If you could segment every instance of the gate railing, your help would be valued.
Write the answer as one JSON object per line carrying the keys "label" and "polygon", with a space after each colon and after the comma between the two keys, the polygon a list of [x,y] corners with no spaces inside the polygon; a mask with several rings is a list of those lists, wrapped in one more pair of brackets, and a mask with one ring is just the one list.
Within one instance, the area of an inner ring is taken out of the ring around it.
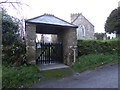
{"label": "gate railing", "polygon": [[[37,43],[36,46],[36,63],[39,64],[37,63],[44,64],[55,63],[59,62],[62,63],[63,54],[62,51],[62,43]],[[38,47],[39,45],[39,49]]]}

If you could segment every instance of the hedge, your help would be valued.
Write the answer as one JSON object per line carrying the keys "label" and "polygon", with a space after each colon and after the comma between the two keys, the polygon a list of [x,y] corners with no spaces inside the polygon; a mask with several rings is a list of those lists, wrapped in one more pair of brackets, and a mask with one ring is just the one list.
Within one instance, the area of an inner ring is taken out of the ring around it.
{"label": "hedge", "polygon": [[99,53],[106,54],[116,54],[114,53],[119,54],[120,54],[119,51],[120,53],[120,46],[119,48],[120,44],[120,39],[116,40],[112,40],[108,41],[110,40],[105,41],[104,39],[104,41],[92,40],[78,40],[78,56],[86,55],[91,54],[96,54],[94,53],[99,54]]}

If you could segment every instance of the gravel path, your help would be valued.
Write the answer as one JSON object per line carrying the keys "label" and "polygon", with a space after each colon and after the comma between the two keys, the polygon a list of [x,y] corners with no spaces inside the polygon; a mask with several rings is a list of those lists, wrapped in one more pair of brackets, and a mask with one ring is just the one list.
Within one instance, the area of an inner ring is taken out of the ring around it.
{"label": "gravel path", "polygon": [[98,69],[86,71],[82,73],[75,73],[74,75],[64,78],[55,80],[51,80],[46,82],[38,83],[32,86],[32,88],[118,88],[118,64],[113,64],[109,65],[106,65],[102,67],[96,68]]}

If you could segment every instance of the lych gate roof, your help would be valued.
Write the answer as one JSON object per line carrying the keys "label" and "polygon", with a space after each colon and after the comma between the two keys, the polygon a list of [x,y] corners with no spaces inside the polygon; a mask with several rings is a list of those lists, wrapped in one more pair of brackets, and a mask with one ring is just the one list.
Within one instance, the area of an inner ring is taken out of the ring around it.
{"label": "lych gate roof", "polygon": [[59,18],[54,16],[55,15],[45,14],[31,19],[26,20],[27,23],[33,23],[44,24],[48,24],[57,25],[64,26],[73,27],[77,28],[77,26],[73,24]]}

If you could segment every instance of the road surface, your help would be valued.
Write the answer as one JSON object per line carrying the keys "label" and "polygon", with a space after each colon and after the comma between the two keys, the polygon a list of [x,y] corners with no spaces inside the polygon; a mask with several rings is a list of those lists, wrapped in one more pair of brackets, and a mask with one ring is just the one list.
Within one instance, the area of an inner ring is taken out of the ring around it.
{"label": "road surface", "polygon": [[118,88],[118,64],[109,64],[111,65],[106,65],[93,70],[89,70],[82,73],[76,73],[71,76],[60,79],[54,80],[52,80],[45,82],[38,83],[32,86],[32,88]]}

